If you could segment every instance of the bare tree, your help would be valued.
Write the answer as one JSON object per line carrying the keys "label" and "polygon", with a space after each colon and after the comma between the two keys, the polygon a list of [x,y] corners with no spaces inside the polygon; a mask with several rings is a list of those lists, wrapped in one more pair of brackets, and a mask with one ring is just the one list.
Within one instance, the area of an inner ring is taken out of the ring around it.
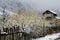
{"label": "bare tree", "polygon": [[2,13],[3,11],[3,15],[1,16],[3,16],[2,21],[4,22],[8,19],[9,15],[10,14],[6,12],[6,6],[4,6],[3,9]]}

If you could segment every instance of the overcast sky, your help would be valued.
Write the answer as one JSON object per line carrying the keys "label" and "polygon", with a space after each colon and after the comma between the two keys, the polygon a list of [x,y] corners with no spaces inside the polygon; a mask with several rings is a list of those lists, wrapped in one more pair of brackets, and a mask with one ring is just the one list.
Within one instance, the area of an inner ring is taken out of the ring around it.
{"label": "overcast sky", "polygon": [[[40,12],[44,12],[46,10],[50,10],[54,11],[60,15],[60,0],[0,0],[0,7],[5,6],[3,5],[8,6],[6,8],[10,10],[12,9],[16,10],[14,9],[18,10],[17,9],[19,10],[21,8],[22,9],[26,8],[28,10],[35,10]],[[22,7],[22,5],[23,5],[23,6]]]}
{"label": "overcast sky", "polygon": [[58,13],[59,15],[60,13],[60,0],[18,0],[22,3],[24,4],[22,5],[29,6],[34,10],[42,11],[43,9],[43,11],[48,10],[52,10]]}
{"label": "overcast sky", "polygon": [[37,10],[44,9],[60,9],[60,0],[20,0],[23,4],[27,4],[37,9]]}

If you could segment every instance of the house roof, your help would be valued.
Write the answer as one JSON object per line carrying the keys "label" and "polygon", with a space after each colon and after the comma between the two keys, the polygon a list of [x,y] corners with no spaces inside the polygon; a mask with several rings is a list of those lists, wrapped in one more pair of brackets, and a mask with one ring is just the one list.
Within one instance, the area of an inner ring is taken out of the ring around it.
{"label": "house roof", "polygon": [[49,12],[55,15],[56,17],[57,15],[57,13],[51,10],[46,10],[43,14],[47,13],[48,12]]}

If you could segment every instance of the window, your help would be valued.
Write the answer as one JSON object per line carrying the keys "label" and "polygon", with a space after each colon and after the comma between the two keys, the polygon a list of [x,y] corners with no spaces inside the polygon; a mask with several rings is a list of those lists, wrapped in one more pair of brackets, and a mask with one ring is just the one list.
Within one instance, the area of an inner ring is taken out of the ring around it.
{"label": "window", "polygon": [[52,17],[47,17],[46,19],[48,20],[52,20]]}

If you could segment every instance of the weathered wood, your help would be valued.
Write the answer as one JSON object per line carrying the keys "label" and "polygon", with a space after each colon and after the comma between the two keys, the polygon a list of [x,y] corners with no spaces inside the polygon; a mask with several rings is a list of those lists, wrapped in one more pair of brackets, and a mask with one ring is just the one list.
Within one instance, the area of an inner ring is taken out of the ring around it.
{"label": "weathered wood", "polygon": [[[19,29],[20,31],[19,26],[15,27],[14,25],[12,28],[3,28],[3,32],[7,32],[9,34],[1,36],[0,34],[0,40],[28,40],[27,38],[28,38],[26,34],[27,33],[25,33],[21,31],[20,33]],[[23,28],[22,30],[24,30]],[[0,33],[1,33],[1,32],[0,31]],[[22,35],[22,36],[21,37],[21,35]],[[1,39],[1,38],[2,38],[3,39]]]}
{"label": "weathered wood", "polygon": [[0,40],[1,40],[1,29],[0,31]]}

